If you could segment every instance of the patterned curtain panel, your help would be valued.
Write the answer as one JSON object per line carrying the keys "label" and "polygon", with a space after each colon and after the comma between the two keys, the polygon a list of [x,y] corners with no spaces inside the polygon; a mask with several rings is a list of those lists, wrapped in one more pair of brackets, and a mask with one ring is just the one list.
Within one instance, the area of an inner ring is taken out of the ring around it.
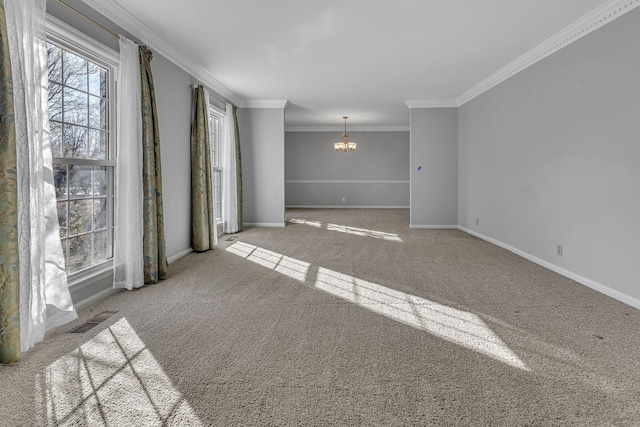
{"label": "patterned curtain panel", "polygon": [[145,283],[156,283],[167,276],[166,244],[164,230],[160,143],[154,87],[152,73],[150,64],[153,56],[152,52],[145,46],[139,47],[142,97],[141,105],[142,111],[143,175],[143,225],[144,229],[143,238],[144,276]]}
{"label": "patterned curtain panel", "polygon": [[194,92],[194,103],[191,136],[191,180],[192,202],[192,250],[199,252],[206,251],[213,248],[216,240],[216,229],[214,221],[214,209],[209,135],[207,99],[203,86],[199,85]]}
{"label": "patterned curtain panel", "polygon": [[0,0],[0,182],[0,363],[6,364],[18,361],[21,355],[20,346],[19,279],[17,189],[16,136],[14,124],[12,76],[7,37],[7,32],[4,5],[4,0]]}
{"label": "patterned curtain panel", "polygon": [[243,198],[242,175],[242,166],[241,157],[240,140],[238,118],[238,108],[233,106],[233,114],[235,133],[236,157],[236,173],[237,207],[237,223],[238,231],[243,231]]}

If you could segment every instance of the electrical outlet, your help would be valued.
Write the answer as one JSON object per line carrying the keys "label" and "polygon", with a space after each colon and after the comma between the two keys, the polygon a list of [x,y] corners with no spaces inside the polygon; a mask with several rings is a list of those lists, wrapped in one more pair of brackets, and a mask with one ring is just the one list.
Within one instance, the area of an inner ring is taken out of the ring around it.
{"label": "electrical outlet", "polygon": [[559,256],[563,256],[563,249],[562,244],[557,244],[557,255]]}
{"label": "electrical outlet", "polygon": [[346,197],[342,197],[342,202],[346,202]]}
{"label": "electrical outlet", "polygon": [[476,218],[476,226],[479,226],[479,218]]}

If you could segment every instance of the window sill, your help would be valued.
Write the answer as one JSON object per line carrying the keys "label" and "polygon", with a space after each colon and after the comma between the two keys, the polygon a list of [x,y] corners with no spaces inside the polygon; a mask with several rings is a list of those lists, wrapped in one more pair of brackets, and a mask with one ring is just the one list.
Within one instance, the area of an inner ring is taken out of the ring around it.
{"label": "window sill", "polygon": [[72,274],[68,276],[69,291],[77,291],[91,285],[100,280],[102,280],[113,274],[113,263],[111,259],[101,264]]}

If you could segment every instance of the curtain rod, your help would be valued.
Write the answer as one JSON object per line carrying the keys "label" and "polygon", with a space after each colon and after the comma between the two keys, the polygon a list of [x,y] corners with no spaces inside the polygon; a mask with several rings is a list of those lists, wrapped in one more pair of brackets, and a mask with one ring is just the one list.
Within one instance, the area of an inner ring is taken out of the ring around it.
{"label": "curtain rod", "polygon": [[61,0],[57,0],[58,2],[59,3],[65,6],[77,14],[94,24],[110,34],[117,39],[119,39],[119,35],[113,32],[91,18]]}
{"label": "curtain rod", "polygon": [[[238,107],[231,103],[230,101],[219,98],[209,92],[209,96],[223,103],[223,104],[227,104],[227,103],[233,106],[234,107]],[[196,89],[198,86],[198,84],[191,84],[190,87],[192,89]]]}

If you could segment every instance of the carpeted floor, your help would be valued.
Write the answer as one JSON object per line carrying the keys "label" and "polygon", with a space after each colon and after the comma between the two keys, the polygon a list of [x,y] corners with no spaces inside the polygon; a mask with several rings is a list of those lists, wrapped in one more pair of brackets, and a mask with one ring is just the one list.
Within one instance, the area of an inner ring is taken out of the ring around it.
{"label": "carpeted floor", "polygon": [[[220,249],[200,254],[193,253],[171,265],[169,279],[133,292],[122,292],[81,313],[80,320],[52,331],[15,366],[0,366],[0,426],[61,425],[117,426],[176,425],[258,426],[275,425],[364,425],[539,426],[560,425],[599,426],[640,426],[640,312],[493,245],[457,230],[409,230],[407,210],[327,210],[287,210],[287,226],[279,229],[252,228],[222,241]],[[117,313],[84,334],[67,333],[104,310]]]}

